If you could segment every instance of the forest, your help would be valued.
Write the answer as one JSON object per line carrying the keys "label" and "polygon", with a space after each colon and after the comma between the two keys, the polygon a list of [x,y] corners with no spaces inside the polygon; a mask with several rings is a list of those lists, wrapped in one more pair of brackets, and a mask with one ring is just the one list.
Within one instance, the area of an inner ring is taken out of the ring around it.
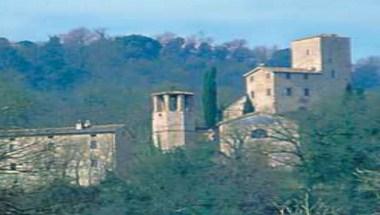
{"label": "forest", "polygon": [[[260,214],[297,215],[329,215],[346,214],[374,215],[380,213],[380,113],[378,109],[380,102],[380,56],[369,56],[354,62],[352,87],[348,89],[344,97],[326,101],[312,111],[289,115],[300,124],[299,136],[295,137],[300,144],[295,154],[300,160],[291,171],[269,168],[259,150],[241,149],[236,156],[224,157],[220,155],[215,144],[204,142],[197,143],[197,147],[184,148],[164,154],[151,146],[150,134],[151,92],[168,89],[182,89],[194,91],[197,96],[196,106],[201,110],[202,78],[212,67],[217,69],[218,107],[220,111],[243,93],[242,75],[260,64],[271,66],[290,66],[290,50],[264,46],[250,47],[246,40],[240,39],[218,44],[213,39],[201,35],[184,37],[169,33],[160,34],[153,38],[141,35],[109,36],[104,29],[91,30],[84,28],[78,28],[66,33],[52,36],[45,42],[21,41],[16,42],[0,37],[0,129],[71,126],[78,120],[90,119],[94,124],[113,123],[124,123],[132,135],[132,142],[140,147],[127,178],[123,180],[111,171],[102,183],[96,186],[84,187],[75,186],[62,178],[31,192],[15,186],[11,188],[0,187],[0,214],[102,215],[106,214],[121,215],[172,215],[176,214],[187,215],[237,215]],[[200,127],[205,124],[200,110],[197,123]]]}

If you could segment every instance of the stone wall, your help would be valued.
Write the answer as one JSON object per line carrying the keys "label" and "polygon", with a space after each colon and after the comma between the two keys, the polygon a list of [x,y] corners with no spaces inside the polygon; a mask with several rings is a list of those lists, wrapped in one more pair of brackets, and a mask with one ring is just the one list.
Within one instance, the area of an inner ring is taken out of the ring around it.
{"label": "stone wall", "polygon": [[274,102],[275,102],[274,97],[274,77],[272,72],[268,68],[262,67],[264,68],[258,68],[257,71],[245,77],[246,87],[246,93],[251,100],[256,112],[271,113],[275,113]]}
{"label": "stone wall", "polygon": [[2,171],[9,174],[1,174],[4,176],[10,176],[13,180],[17,180],[24,184],[44,181],[48,182],[56,178],[62,178],[71,180],[74,183],[84,186],[98,183],[105,175],[107,170],[113,170],[115,166],[115,133],[102,133],[100,134],[55,135],[41,136],[22,136],[14,138],[4,138],[0,139],[0,144],[7,153],[7,158],[0,163]]}

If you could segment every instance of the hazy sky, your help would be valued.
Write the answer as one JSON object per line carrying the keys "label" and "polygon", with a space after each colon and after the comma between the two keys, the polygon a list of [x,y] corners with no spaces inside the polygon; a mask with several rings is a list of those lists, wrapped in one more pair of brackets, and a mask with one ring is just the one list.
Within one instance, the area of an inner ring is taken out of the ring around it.
{"label": "hazy sky", "polygon": [[282,47],[287,47],[290,40],[309,35],[324,33],[335,33],[352,38],[354,59],[370,55],[380,55],[380,0],[0,0],[0,37],[6,37],[14,41],[21,40],[46,40],[51,35],[62,33],[77,27],[100,28],[106,28],[108,33],[112,35],[118,35],[136,33],[152,36],[169,31],[185,36],[202,32],[207,36],[214,37],[218,43],[236,38],[246,39],[250,42],[250,46],[261,45],[278,45]]}

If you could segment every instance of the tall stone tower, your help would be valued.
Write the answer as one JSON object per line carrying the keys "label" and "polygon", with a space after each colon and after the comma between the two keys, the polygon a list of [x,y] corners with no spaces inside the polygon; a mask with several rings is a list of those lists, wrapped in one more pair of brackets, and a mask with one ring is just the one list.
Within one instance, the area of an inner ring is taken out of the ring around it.
{"label": "tall stone tower", "polygon": [[292,54],[292,68],[308,69],[317,72],[323,72],[323,78],[327,83],[333,81],[334,91],[340,91],[346,87],[351,81],[351,58],[350,39],[346,37],[341,37],[334,34],[324,34],[297,40],[292,42],[291,46]]}
{"label": "tall stone tower", "polygon": [[188,144],[192,141],[195,135],[195,120],[193,110],[193,98],[194,94],[190,92],[178,91],[168,91],[166,92],[161,92],[152,94],[153,104],[152,129],[153,141],[155,146],[165,151],[170,150],[183,145]]}

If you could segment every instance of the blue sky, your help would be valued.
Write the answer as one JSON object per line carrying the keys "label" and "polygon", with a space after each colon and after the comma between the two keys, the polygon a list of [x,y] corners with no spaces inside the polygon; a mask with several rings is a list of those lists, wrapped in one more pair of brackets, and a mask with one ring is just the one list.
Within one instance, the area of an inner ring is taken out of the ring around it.
{"label": "blue sky", "polygon": [[0,37],[6,37],[14,41],[25,40],[41,41],[47,39],[49,35],[59,34],[78,27],[97,28],[106,28],[108,33],[112,35],[134,34],[143,34],[152,36],[165,32],[172,32],[185,36],[202,32],[207,36],[213,37],[217,43],[237,38],[245,39],[249,41],[250,46],[263,45],[276,45],[287,48],[290,41],[297,38],[322,33],[334,33],[351,37],[353,45],[353,60],[370,55],[380,55],[380,0],[0,0]]}

